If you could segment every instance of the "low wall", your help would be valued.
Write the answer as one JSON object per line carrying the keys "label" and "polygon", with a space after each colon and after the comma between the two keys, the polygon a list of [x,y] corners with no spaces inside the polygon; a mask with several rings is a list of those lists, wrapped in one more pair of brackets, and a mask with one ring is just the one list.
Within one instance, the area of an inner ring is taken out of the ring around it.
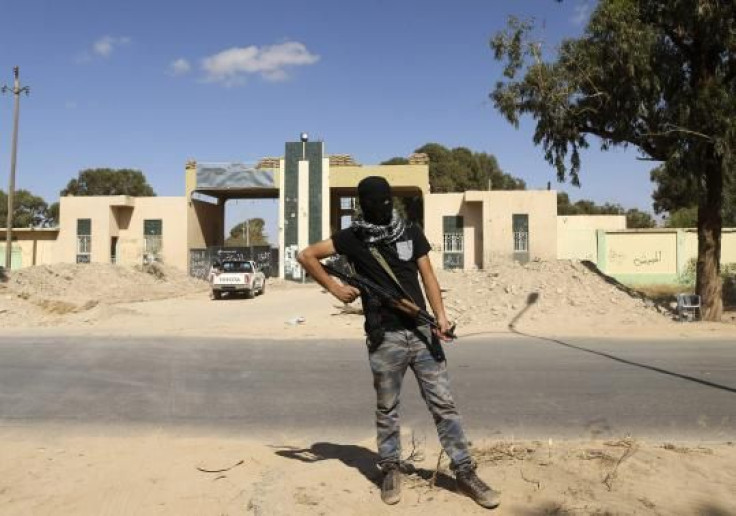
{"label": "low wall", "polygon": [[[17,269],[36,265],[56,263],[61,261],[58,256],[58,229],[38,228],[40,229],[24,228],[18,228],[13,230],[13,239],[12,250],[11,269]],[[0,240],[0,266],[4,266],[5,262],[5,242]]]}
{"label": "low wall", "polygon": [[[693,229],[652,229],[650,230],[629,230],[623,231],[597,230],[596,235],[596,245],[597,249],[596,262],[600,270],[624,283],[631,284],[675,284],[685,271],[689,262],[697,256],[697,232]],[[736,228],[723,228],[722,235],[721,264],[736,263]]]}
{"label": "low wall", "polygon": [[626,230],[626,215],[557,215],[557,258],[563,260],[587,260],[595,262],[597,258],[597,230]]}

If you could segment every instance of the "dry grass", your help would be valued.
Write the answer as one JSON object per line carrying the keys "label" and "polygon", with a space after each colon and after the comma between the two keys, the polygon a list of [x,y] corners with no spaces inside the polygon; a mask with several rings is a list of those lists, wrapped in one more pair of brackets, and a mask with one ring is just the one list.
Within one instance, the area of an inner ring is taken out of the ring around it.
{"label": "dry grass", "polygon": [[500,441],[491,445],[479,447],[473,449],[473,455],[479,463],[495,463],[503,461],[523,461],[529,459],[535,452],[537,448],[530,445],[504,441]]}

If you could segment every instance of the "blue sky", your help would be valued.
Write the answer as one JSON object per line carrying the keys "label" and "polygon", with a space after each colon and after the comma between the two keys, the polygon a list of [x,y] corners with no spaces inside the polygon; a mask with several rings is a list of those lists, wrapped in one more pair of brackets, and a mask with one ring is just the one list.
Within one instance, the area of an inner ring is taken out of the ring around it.
{"label": "blue sky", "polygon": [[[492,2],[487,0],[363,0],[266,1],[230,0],[25,0],[17,2],[2,1],[3,29],[0,33],[0,85],[12,82],[12,66],[20,65],[22,82],[31,86],[31,96],[22,100],[17,188],[27,188],[51,202],[78,171],[93,166],[141,168],[159,195],[183,195],[186,160],[254,162],[262,156],[283,155],[283,142],[296,140],[302,130],[326,142],[327,153],[351,153],[360,163],[373,164],[394,156],[405,156],[429,141],[496,154],[502,169],[524,179],[531,188],[544,188],[549,180],[555,185],[554,172],[532,141],[532,121],[526,120],[517,131],[496,113],[487,96],[501,72],[487,44],[490,37],[505,25],[508,14],[534,17],[545,26],[542,33],[550,45],[579,34],[594,4],[585,0]],[[637,161],[635,150],[600,152],[595,145],[583,156],[582,189],[560,184],[574,199],[585,198],[651,210],[650,163]],[[0,97],[0,188],[7,189],[12,108],[11,96]],[[263,208],[262,204],[241,202],[228,219]]]}

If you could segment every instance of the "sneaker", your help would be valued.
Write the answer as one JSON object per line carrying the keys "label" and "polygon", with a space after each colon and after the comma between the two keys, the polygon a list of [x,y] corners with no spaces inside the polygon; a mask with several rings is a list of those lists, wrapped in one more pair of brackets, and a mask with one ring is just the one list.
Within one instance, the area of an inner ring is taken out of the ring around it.
{"label": "sneaker", "polygon": [[478,477],[473,469],[466,471],[460,471],[456,473],[456,481],[458,490],[471,498],[481,506],[488,509],[492,509],[496,507],[500,504],[500,493],[494,490]]}
{"label": "sneaker", "polygon": [[401,498],[401,474],[397,466],[389,469],[385,472],[381,487],[381,498],[384,503],[391,505],[398,503]]}

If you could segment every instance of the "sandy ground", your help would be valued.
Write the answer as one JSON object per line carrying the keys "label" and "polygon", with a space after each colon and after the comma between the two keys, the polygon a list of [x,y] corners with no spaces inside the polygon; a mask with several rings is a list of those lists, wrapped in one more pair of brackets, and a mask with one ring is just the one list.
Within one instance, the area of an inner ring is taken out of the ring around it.
{"label": "sandy ground", "polygon": [[[348,443],[253,442],[246,438],[172,434],[161,431],[129,430],[115,434],[107,430],[52,431],[7,429],[0,430],[0,514],[171,515],[281,515],[480,514],[488,512],[454,491],[454,482],[443,459],[436,477],[437,450],[417,449],[418,460],[410,465],[416,471],[404,478],[402,502],[392,508],[381,503],[372,442]],[[650,443],[624,439],[618,441],[560,442],[484,442],[473,445],[481,476],[502,492],[502,505],[493,514],[533,515],[550,514],[638,514],[722,516],[736,514],[736,447],[732,444],[707,444]]]}
{"label": "sandy ground", "polygon": [[[0,426],[0,515],[34,514],[124,515],[343,514],[479,514],[487,512],[455,492],[444,461],[434,486],[430,485],[439,450],[417,446],[417,473],[406,477],[403,502],[394,508],[382,505],[377,488],[373,439],[347,443],[331,442],[265,441],[218,431],[193,433],[124,427],[86,428],[45,425],[15,426]],[[210,336],[290,339],[362,338],[362,316],[345,313],[344,307],[317,286],[268,281],[266,294],[253,299],[235,298],[210,301],[207,285],[165,268],[137,270],[104,266],[62,266],[30,268],[0,284],[0,326],[5,336],[28,335]],[[656,443],[624,439],[614,442],[519,442],[487,441],[474,443],[481,475],[504,493],[499,514],[672,514],[736,515],[736,447],[731,443]],[[509,331],[509,324],[526,333],[545,336],[642,337],[667,339],[697,337],[736,338],[734,323],[675,323],[665,308],[626,293],[576,262],[529,263],[525,266],[502,264],[488,271],[438,273],[450,317],[457,322],[459,337]],[[199,469],[226,471],[210,474]]]}
{"label": "sandy ground", "polygon": [[[182,273],[164,268],[145,271],[105,265],[61,265],[25,269],[0,286],[0,326],[6,334],[44,334],[148,336],[164,335],[281,338],[362,338],[362,315],[345,312],[345,307],[315,284],[296,284],[273,279],[268,281],[266,294],[253,299],[235,297],[214,301],[209,298],[207,284],[187,277]],[[438,272],[449,318],[458,324],[457,332],[460,337],[485,333],[508,332],[511,323],[516,330],[536,335],[553,336],[638,337],[661,338],[714,337],[727,338],[736,337],[736,327],[729,312],[722,323],[682,323],[674,321],[668,308],[631,294],[610,284],[578,262],[533,262],[524,266],[512,263],[500,264],[488,271]],[[359,301],[350,307],[360,309]]]}

